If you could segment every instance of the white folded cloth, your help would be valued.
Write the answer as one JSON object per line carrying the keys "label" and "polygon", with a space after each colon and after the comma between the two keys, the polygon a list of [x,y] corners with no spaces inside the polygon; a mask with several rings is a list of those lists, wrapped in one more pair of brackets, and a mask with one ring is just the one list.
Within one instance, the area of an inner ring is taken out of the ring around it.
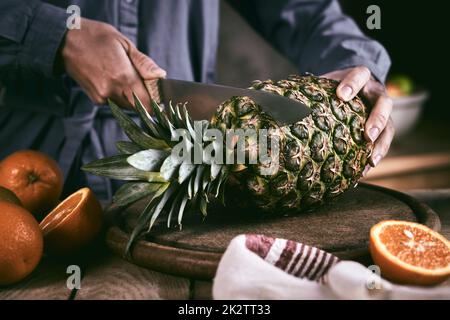
{"label": "white folded cloth", "polygon": [[380,278],[376,267],[368,268],[356,262],[350,261],[342,261],[333,255],[317,248],[289,240],[249,234],[238,236],[231,241],[219,264],[213,285],[213,299],[362,299],[450,299],[450,284],[446,284],[433,287],[418,287],[397,285]]}

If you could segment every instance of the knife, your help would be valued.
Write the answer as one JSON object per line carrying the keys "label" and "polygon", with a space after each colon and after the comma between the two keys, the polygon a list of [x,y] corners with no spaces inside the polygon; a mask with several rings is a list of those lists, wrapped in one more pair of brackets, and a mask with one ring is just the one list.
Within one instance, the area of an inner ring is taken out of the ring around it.
{"label": "knife", "polygon": [[144,81],[146,86],[152,99],[167,106],[171,100],[172,104],[188,102],[186,106],[191,116],[195,120],[209,120],[213,115],[220,104],[233,96],[245,96],[249,97],[262,107],[261,108],[268,113],[278,122],[282,124],[288,124],[296,122],[311,114],[311,109],[299,101],[294,100],[265,91],[238,88],[220,85],[210,84],[179,80],[162,79]]}

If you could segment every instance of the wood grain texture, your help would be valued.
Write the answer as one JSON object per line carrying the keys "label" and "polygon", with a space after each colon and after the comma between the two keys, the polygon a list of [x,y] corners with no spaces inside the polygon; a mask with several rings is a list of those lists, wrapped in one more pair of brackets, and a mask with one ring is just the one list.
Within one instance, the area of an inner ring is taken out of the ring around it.
{"label": "wood grain texture", "polygon": [[66,272],[67,266],[66,264],[44,259],[33,273],[27,278],[15,285],[7,287],[0,288],[0,300],[39,300],[43,299],[60,300],[66,300],[70,297],[72,290],[68,289],[66,284],[67,274]]}
{"label": "wood grain texture", "polygon": [[81,284],[81,288],[76,292],[75,299],[80,300],[102,299],[109,300],[133,300],[168,299],[189,299],[189,280],[163,274],[136,266],[120,258],[111,256],[107,256],[94,265],[88,266],[84,277]]}
{"label": "wood grain texture", "polygon": [[[136,243],[132,252],[132,261],[147,268],[190,278],[207,280],[213,277],[221,255],[232,238],[238,235],[251,233],[293,240],[311,245],[333,253],[343,259],[351,259],[365,263],[369,262],[368,244],[370,227],[380,221],[389,219],[421,222],[437,230],[440,226],[438,217],[432,210],[408,196],[395,191],[367,185],[362,185],[357,188],[349,191],[335,201],[316,209],[312,212],[287,216],[265,217],[247,212],[228,212],[224,209],[210,210],[206,223],[196,216],[185,219],[182,230],[168,230],[164,220],[157,223],[148,237]],[[127,233],[131,231],[142,208],[146,204],[141,202],[121,214],[122,219],[116,223],[119,227],[111,228],[106,239],[109,247],[118,254],[122,254],[128,238]]]}

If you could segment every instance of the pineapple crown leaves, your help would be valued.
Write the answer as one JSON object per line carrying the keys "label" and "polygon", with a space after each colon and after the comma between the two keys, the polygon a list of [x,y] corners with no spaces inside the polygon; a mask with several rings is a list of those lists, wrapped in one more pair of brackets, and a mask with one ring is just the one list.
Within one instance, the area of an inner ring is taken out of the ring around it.
{"label": "pineapple crown leaves", "polygon": [[[193,164],[189,161],[181,161],[173,151],[173,147],[178,143],[176,129],[184,129],[188,131],[190,136],[186,140],[188,150],[192,149],[194,144],[195,130],[185,104],[170,105],[164,110],[154,101],[152,101],[153,118],[149,113],[137,96],[133,94],[136,111],[142,123],[142,128],[123,112],[120,107],[109,99],[109,105],[114,116],[128,137],[131,141],[117,141],[116,146],[120,154],[97,160],[82,167],[85,172],[114,179],[130,181],[119,188],[113,198],[113,206],[120,208],[124,208],[141,199],[146,198],[148,202],[141,214],[127,244],[125,254],[129,254],[133,244],[140,235],[150,231],[159,216],[163,213],[167,213],[167,226],[170,227],[172,219],[176,218],[177,223],[181,228],[184,212],[188,210],[200,212],[205,217],[207,213],[207,207],[210,197],[218,198],[224,203],[225,184],[230,171],[228,166],[214,163]],[[202,128],[206,129],[210,125],[208,121],[201,121]],[[214,143],[209,141],[205,143]]]}

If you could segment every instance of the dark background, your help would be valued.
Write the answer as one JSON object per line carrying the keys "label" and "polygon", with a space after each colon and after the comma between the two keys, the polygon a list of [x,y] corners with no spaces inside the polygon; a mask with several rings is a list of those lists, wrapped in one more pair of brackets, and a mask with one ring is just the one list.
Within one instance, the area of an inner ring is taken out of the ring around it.
{"label": "dark background", "polygon": [[[430,98],[425,106],[424,117],[440,117],[444,116],[450,119],[450,108],[448,104],[449,86],[448,82],[449,68],[449,55],[447,43],[449,38],[450,12],[445,9],[445,1],[423,1],[389,0],[381,1],[359,0],[340,0],[341,4],[345,12],[353,18],[367,35],[379,41],[387,48],[392,60],[391,73],[398,73],[405,74],[411,77],[417,85],[426,89],[430,92]],[[231,85],[246,86],[254,79],[274,78],[284,78],[288,73],[295,73],[297,69],[293,65],[265,43],[232,8],[228,2],[223,2],[221,13],[221,37],[218,60],[218,82]],[[366,26],[366,20],[368,16],[366,12],[367,6],[377,4],[381,9],[381,30],[368,30]]]}
{"label": "dark background", "polygon": [[[447,10],[446,1],[396,1],[342,0],[341,3],[345,11],[357,21],[367,35],[378,40],[387,48],[392,60],[391,72],[407,74],[412,77],[417,84],[426,88],[431,92],[430,99],[425,110],[425,115],[434,115],[438,116],[444,114],[450,117],[450,107],[448,103],[449,90],[448,86],[449,64],[449,52],[448,48],[450,24],[450,11]],[[381,7],[382,25],[381,30],[369,30],[365,28],[366,8],[371,4],[375,4]]]}

